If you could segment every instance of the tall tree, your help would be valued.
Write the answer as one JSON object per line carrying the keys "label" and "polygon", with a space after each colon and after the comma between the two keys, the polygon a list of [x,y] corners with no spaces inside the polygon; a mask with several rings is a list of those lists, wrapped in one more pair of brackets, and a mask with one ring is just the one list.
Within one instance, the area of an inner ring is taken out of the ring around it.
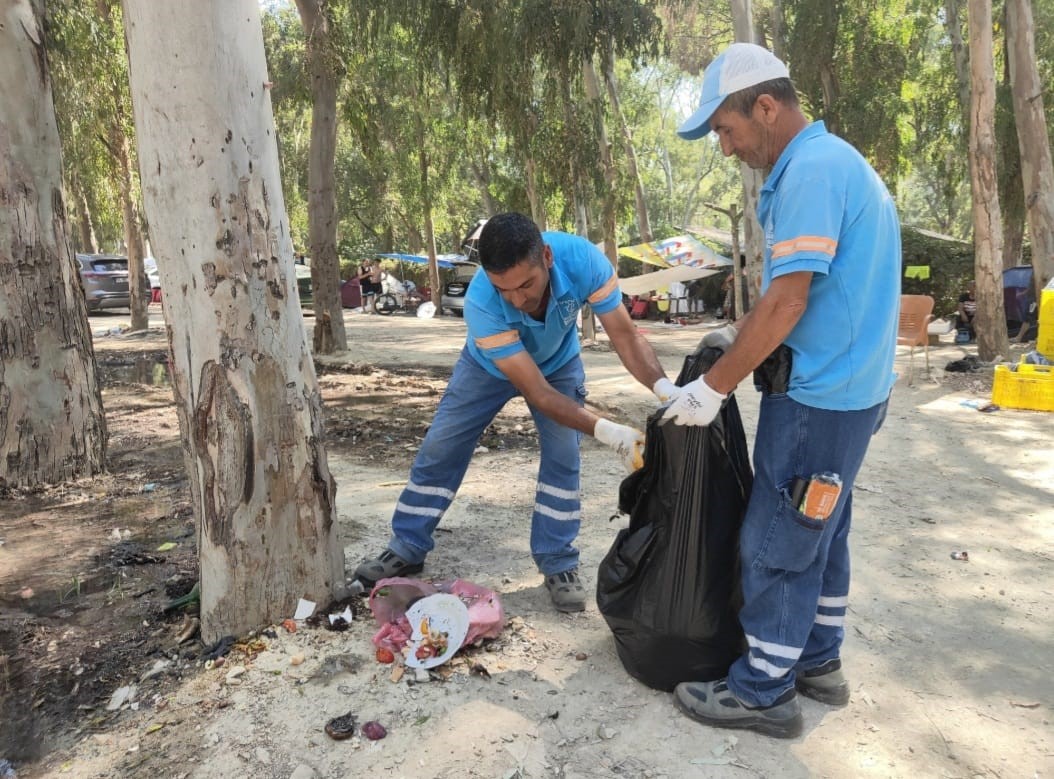
{"label": "tall tree", "polygon": [[111,198],[120,229],[112,238],[115,250],[122,251],[128,256],[131,323],[133,329],[145,329],[148,324],[149,289],[143,289],[145,243],[139,205],[139,186],[133,149],[134,139],[121,14],[117,0],[97,0],[90,4],[58,0],[49,4],[49,29],[54,34],[55,45],[51,48],[56,66],[56,106],[61,115],[60,131],[71,154],[66,166],[68,187],[72,192],[74,180],[92,192],[97,201],[102,193]]}
{"label": "tall tree", "polygon": [[311,140],[309,157],[308,212],[313,304],[315,315],[314,347],[316,354],[347,350],[347,342],[340,289],[340,273],[337,246],[336,184],[334,167],[337,139],[337,97],[344,69],[338,54],[336,22],[333,18],[335,3],[324,0],[296,0],[305,32],[312,98]]}
{"label": "tall tree", "polygon": [[84,299],[70,244],[61,183],[62,163],[49,72],[41,23],[42,3],[38,0],[11,0],[0,5],[0,487],[32,486],[97,474],[105,468],[106,428]]}
{"label": "tall tree", "polygon": [[[757,208],[760,190],[764,179],[764,173],[750,168],[745,162],[740,162],[740,168],[743,184],[745,207],[742,217],[744,229],[744,258],[733,256],[736,279],[735,311],[737,317],[749,311],[751,303],[760,295],[760,282],[764,251],[764,234],[757,216]],[[736,42],[755,43],[751,0],[732,0],[731,5]]]}
{"label": "tall tree", "polygon": [[974,235],[977,312],[975,318],[979,356],[986,361],[1009,354],[1002,286],[1002,258],[1001,253],[1002,231],[996,170],[995,125],[995,80],[993,60],[992,0],[968,0],[968,17],[971,84],[970,119],[970,163]]}
{"label": "tall tree", "polygon": [[627,122],[625,114],[622,108],[615,68],[615,58],[613,47],[609,45],[604,58],[603,75],[613,113],[618,123],[624,143],[627,166],[627,175],[633,187],[638,236],[641,241],[648,242],[653,241],[653,236],[644,185],[640,173],[632,129]]}
{"label": "tall tree", "polygon": [[1037,294],[1054,276],[1054,169],[1052,165],[1049,136],[1044,113],[1043,86],[1038,73],[1035,51],[1035,34],[1031,0],[1007,0],[1007,55],[1010,61],[1010,76],[1015,117],[1021,155],[1022,175],[1032,249],[1032,258]]}
{"label": "tall tree", "polygon": [[253,0],[185,0],[179,3],[125,0],[124,7],[144,198],[163,287],[180,292],[166,296],[175,396],[198,531],[203,638],[207,641],[242,632],[290,614],[301,596],[324,603],[344,589],[343,553],[333,526],[335,487],[323,445],[320,394],[296,292],[292,243],[282,195],[258,3]]}

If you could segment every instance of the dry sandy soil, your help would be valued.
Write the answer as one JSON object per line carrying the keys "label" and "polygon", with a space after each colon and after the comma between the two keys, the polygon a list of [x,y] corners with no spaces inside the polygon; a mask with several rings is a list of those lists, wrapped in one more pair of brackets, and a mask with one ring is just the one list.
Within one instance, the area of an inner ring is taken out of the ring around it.
{"label": "dry sandy soil", "polygon": [[[978,414],[990,391],[991,374],[947,374],[941,369],[965,350],[946,343],[931,351],[932,378],[898,382],[887,422],[872,446],[855,494],[854,579],[844,656],[854,700],[841,711],[804,699],[805,734],[791,742],[700,726],[677,713],[668,694],[649,690],[626,675],[596,604],[576,616],[555,613],[529,556],[527,537],[536,473],[533,428],[521,402],[510,404],[487,434],[442,528],[424,574],[437,579],[459,576],[499,591],[509,622],[501,637],[456,659],[426,681],[390,680],[391,667],[376,663],[370,638],[376,627],[364,607],[344,633],[301,625],[295,634],[279,628],[234,645],[222,666],[206,668],[199,642],[176,643],[184,617],[161,612],[167,600],[187,591],[196,577],[193,529],[160,333],[141,338],[96,337],[111,436],[111,475],[40,492],[0,495],[0,777],[8,759],[22,777],[639,777],[1054,777],[1054,633],[1051,629],[1054,549],[1054,414],[1006,410]],[[338,484],[337,518],[349,568],[384,545],[391,510],[465,335],[462,321],[347,315],[352,352],[320,365],[331,467]],[[590,584],[624,517],[613,520],[621,472],[607,450],[588,439],[584,444],[582,568]],[[592,404],[639,426],[652,406],[650,392],[629,382],[604,340],[584,352]],[[706,328],[644,325],[671,377]],[[322,730],[329,718],[348,713],[386,725],[386,739],[333,741]],[[737,394],[750,440],[756,423],[757,396],[747,382]],[[107,710],[116,689],[137,687],[123,705]],[[967,549],[968,563],[950,558]]]}

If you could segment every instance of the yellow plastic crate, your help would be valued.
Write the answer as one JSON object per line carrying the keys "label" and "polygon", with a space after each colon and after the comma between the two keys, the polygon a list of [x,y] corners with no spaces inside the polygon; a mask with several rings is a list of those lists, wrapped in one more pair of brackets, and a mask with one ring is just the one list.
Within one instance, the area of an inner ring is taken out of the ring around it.
{"label": "yellow plastic crate", "polygon": [[1054,289],[1043,289],[1041,296],[1040,310],[1038,323],[1039,329],[1037,340],[1037,350],[1050,359],[1054,359]]}
{"label": "yellow plastic crate", "polygon": [[997,365],[995,369],[992,396],[992,402],[1001,407],[1054,412],[1054,366],[1019,364],[1016,371],[1012,371],[1008,365]]}

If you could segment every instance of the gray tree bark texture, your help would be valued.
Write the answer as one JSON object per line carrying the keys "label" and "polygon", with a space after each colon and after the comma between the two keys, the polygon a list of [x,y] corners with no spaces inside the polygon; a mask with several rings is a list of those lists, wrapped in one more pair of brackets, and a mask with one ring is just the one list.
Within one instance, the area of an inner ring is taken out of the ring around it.
{"label": "gray tree bark texture", "polygon": [[308,211],[313,305],[315,316],[314,349],[316,353],[328,354],[348,349],[340,290],[340,268],[336,243],[337,225],[334,166],[337,140],[337,97],[342,68],[333,49],[330,26],[321,0],[296,0],[306,37],[313,99],[308,179]]}
{"label": "gray tree bark texture", "polygon": [[1030,0],[1007,0],[1007,47],[1015,118],[1021,155],[1022,175],[1031,242],[1035,284],[1038,298],[1040,290],[1054,277],[1054,171],[1044,110],[1043,90],[1036,64],[1032,7]]}
{"label": "gray tree bark texture", "polygon": [[0,6],[0,488],[37,486],[100,473],[105,467],[106,428],[83,292],[75,265],[62,192],[60,146],[41,24],[42,3],[28,0],[5,0]]}
{"label": "gray tree bark texture", "polygon": [[992,0],[968,0],[969,52],[971,81],[969,161],[970,165],[974,235],[977,311],[975,319],[979,358],[989,360],[1008,355],[1009,345],[1005,322],[1002,280],[1002,231],[996,174],[995,117],[995,80],[993,60]]}
{"label": "gray tree bark texture", "polygon": [[207,643],[227,634],[238,635],[291,615],[301,596],[325,605],[344,592],[343,554],[333,524],[335,488],[323,444],[320,395],[296,288],[291,237],[282,194],[259,7],[255,0],[182,0],[178,3],[124,0],[132,95],[144,200],[163,289],[176,403],[198,532],[202,636]]}
{"label": "gray tree bark texture", "polygon": [[[756,216],[760,190],[765,177],[761,171],[753,170],[745,163],[740,163],[745,205],[743,216],[745,257],[741,267],[739,256],[733,257],[735,271],[738,275],[742,266],[744,278],[737,278],[736,317],[741,316],[747,312],[760,294],[760,283],[764,252],[764,233]],[[754,32],[751,0],[731,0],[735,38],[737,42],[754,43]]]}

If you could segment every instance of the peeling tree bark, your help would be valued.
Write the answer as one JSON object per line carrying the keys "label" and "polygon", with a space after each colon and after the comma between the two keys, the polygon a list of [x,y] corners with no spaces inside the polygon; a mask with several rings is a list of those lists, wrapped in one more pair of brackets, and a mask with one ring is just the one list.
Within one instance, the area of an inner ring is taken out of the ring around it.
{"label": "peeling tree bark", "polygon": [[[751,169],[746,163],[740,162],[744,193],[743,225],[744,229],[744,277],[737,279],[737,314],[746,313],[760,294],[760,283],[764,252],[764,234],[757,217],[757,210],[760,190],[764,180],[763,172]],[[751,0],[731,0],[736,42],[754,43]],[[739,256],[733,258],[736,269],[740,267]]]}
{"label": "peeling tree bark", "polygon": [[1025,201],[1032,244],[1034,276],[1038,299],[1040,291],[1054,276],[1054,174],[1044,108],[1043,89],[1036,65],[1032,8],[1029,0],[1007,0],[1007,48],[1015,117],[1020,148]]}
{"label": "peeling tree bark", "polygon": [[1005,322],[1002,281],[1002,232],[995,161],[995,79],[993,61],[992,0],[970,0],[968,8],[971,84],[970,119],[970,168],[974,233],[977,310],[975,321],[979,355],[984,361],[1008,355],[1008,340]]}
{"label": "peeling tree bark", "polygon": [[337,138],[337,97],[342,67],[332,49],[330,24],[324,8],[325,0],[296,0],[305,33],[313,97],[308,179],[308,209],[313,305],[315,316],[314,348],[316,353],[330,353],[347,350],[347,339],[340,293],[340,270],[336,243],[337,223],[334,167]]}
{"label": "peeling tree bark", "polygon": [[198,530],[201,577],[202,636],[207,643],[227,634],[238,635],[289,615],[301,596],[324,604],[344,590],[343,554],[333,526],[335,486],[322,442],[321,400],[297,295],[291,241],[281,188],[259,9],[255,0],[183,0],[178,3],[125,0],[124,9],[144,200],[163,286],[181,433]]}
{"label": "peeling tree bark", "polygon": [[98,474],[105,465],[106,427],[83,294],[74,262],[61,186],[61,155],[40,19],[41,3],[13,0],[0,5],[0,488],[33,486]]}

